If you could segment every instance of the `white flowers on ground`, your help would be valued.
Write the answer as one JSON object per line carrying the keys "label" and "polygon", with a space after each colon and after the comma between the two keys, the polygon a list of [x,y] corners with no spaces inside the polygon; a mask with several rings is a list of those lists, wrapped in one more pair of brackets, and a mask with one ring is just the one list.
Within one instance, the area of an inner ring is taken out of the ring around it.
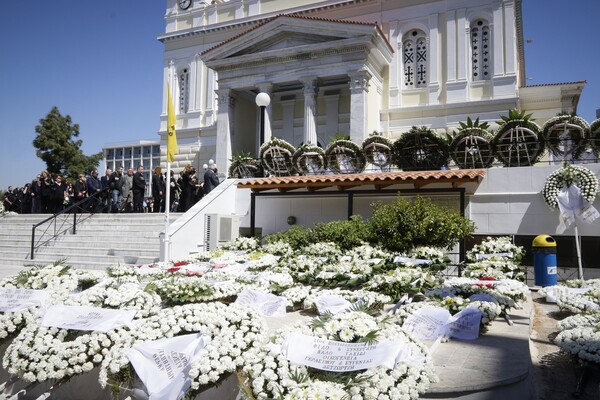
{"label": "white flowers on ground", "polygon": [[478,245],[473,246],[473,248],[466,253],[466,257],[469,262],[479,261],[481,257],[493,255],[493,259],[507,259],[512,260],[517,264],[522,258],[525,252],[522,246],[515,245],[510,237],[496,237],[498,238],[487,237],[483,242]]}
{"label": "white flowers on ground", "polygon": [[127,339],[112,347],[102,363],[100,373],[101,386],[113,385],[118,388],[128,384],[127,379],[133,372],[125,351],[136,343],[198,332],[211,337],[211,341],[202,351],[199,361],[192,363],[189,376],[192,380],[192,390],[196,391],[215,384],[226,375],[241,367],[244,360],[243,354],[254,346],[264,341],[263,332],[267,331],[263,319],[252,310],[235,305],[228,306],[221,303],[204,303],[200,304],[190,304],[164,309],[158,314],[147,319],[130,334]]}
{"label": "white flowers on ground", "polygon": [[[245,378],[243,390],[257,400],[273,398],[298,399],[369,399],[374,398],[398,399],[402,398],[415,399],[428,388],[430,383],[437,380],[428,359],[428,353],[423,345],[413,340],[397,325],[361,312],[350,312],[333,316],[324,316],[314,320],[311,325],[300,323],[278,331],[271,337],[270,343],[261,347],[256,347],[243,354],[246,361],[242,371]],[[322,371],[318,369],[291,363],[282,352],[282,345],[293,332],[330,340],[355,343],[385,340],[401,342],[409,347],[416,360],[409,363],[397,362],[391,370],[382,366],[351,372],[338,373]],[[416,361],[420,357],[421,362]]]}

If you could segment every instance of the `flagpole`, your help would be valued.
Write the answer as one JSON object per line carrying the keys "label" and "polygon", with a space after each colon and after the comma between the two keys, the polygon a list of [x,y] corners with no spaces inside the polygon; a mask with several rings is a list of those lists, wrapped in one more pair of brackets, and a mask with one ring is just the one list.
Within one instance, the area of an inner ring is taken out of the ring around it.
{"label": "flagpole", "polygon": [[[169,262],[170,260],[170,237],[169,233],[170,215],[170,206],[171,184],[171,165],[169,149],[169,134],[170,130],[169,125],[170,123],[169,118],[170,114],[169,112],[171,99],[168,95],[167,114],[168,114],[167,121],[167,168],[165,182],[166,193],[165,200],[165,223],[164,246],[164,261]],[[170,89],[173,77],[172,74],[173,61],[171,61],[169,65],[169,73],[167,85],[168,87],[168,92],[170,95]]]}

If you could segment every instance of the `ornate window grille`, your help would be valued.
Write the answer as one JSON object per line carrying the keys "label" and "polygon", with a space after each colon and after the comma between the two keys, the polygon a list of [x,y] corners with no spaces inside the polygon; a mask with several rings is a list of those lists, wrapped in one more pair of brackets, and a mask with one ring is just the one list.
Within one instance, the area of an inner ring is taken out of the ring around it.
{"label": "ornate window grille", "polygon": [[413,88],[426,87],[428,79],[428,72],[427,57],[428,53],[426,36],[424,32],[419,30],[412,30],[403,38],[403,60],[404,86],[407,88]]}
{"label": "ornate window grille", "polygon": [[489,80],[491,76],[491,38],[489,25],[486,20],[478,19],[471,24],[470,28],[472,63],[472,76],[473,80]]}

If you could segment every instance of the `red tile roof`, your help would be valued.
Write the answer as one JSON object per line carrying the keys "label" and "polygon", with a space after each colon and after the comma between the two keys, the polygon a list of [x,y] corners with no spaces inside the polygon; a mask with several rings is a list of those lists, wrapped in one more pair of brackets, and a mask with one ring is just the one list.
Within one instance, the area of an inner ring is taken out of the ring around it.
{"label": "red tile roof", "polygon": [[260,178],[250,179],[236,183],[238,188],[249,188],[256,192],[274,189],[281,191],[287,191],[297,189],[316,190],[331,187],[336,187],[341,190],[357,186],[374,185],[378,189],[397,184],[411,184],[418,188],[433,183],[449,183],[452,188],[468,182],[480,183],[486,173],[485,169],[457,169],[455,170],[411,171],[395,172],[350,174],[295,176]]}

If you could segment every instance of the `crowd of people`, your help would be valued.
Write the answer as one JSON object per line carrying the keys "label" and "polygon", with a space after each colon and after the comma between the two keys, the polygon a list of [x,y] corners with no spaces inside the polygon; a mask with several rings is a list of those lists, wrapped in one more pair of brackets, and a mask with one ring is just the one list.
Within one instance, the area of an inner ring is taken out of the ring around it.
{"label": "crowd of people", "polygon": [[[160,166],[154,169],[151,181],[151,196],[146,196],[147,183],[144,175],[144,167],[140,164],[135,172],[131,167],[125,172],[123,167],[119,166],[116,170],[107,169],[101,178],[97,170],[93,170],[89,175],[80,174],[74,183],[58,174],[53,176],[45,170],[31,182],[14,189],[10,186],[5,194],[3,203],[5,211],[26,214],[48,213],[52,214],[60,212],[75,204],[79,204],[78,211],[113,213],[133,212],[137,213],[148,212],[164,212],[166,204],[167,179]],[[186,165],[177,178],[172,170],[168,185],[170,201],[169,208],[172,212],[185,212],[204,196],[214,189],[219,183],[216,165],[212,164],[204,164],[204,176],[198,179],[196,169],[190,164]]]}

